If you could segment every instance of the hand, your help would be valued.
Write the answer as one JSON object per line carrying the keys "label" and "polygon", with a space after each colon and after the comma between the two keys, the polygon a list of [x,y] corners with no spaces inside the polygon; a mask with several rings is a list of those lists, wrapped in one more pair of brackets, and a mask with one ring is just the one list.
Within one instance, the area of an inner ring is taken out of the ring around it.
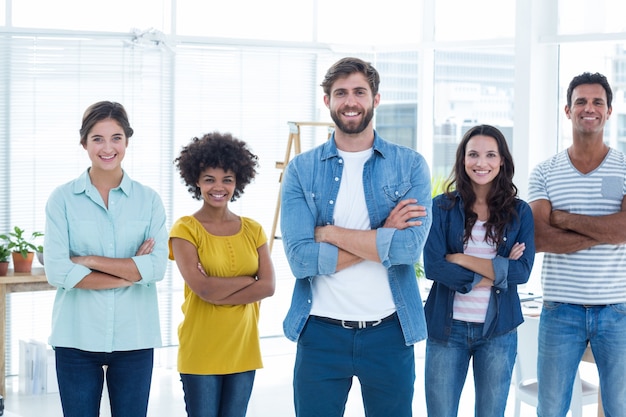
{"label": "hand", "polygon": [[481,281],[478,282],[474,287],[474,288],[479,287],[492,287],[494,282],[494,281],[484,277],[482,277]]}
{"label": "hand", "polygon": [[518,260],[523,255],[525,248],[525,243],[521,242],[516,242],[512,248],[509,255],[508,259],[511,260]]}
{"label": "hand", "polygon": [[88,256],[74,256],[69,258],[74,263],[76,264],[85,266],[89,268],[88,264],[87,266],[88,260]]}
{"label": "hand", "polygon": [[417,205],[417,199],[407,199],[399,202],[390,213],[382,227],[389,228],[394,228],[400,230],[413,226],[419,226],[423,223],[418,220],[414,221],[410,221],[410,219],[420,217],[425,217],[427,214],[424,206]]}
{"label": "hand", "polygon": [[135,256],[147,255],[151,253],[155,245],[155,242],[153,238],[149,238],[145,241],[144,241],[137,251],[136,250]]}
{"label": "hand", "polygon": [[562,210],[553,210],[550,214],[550,226],[562,229],[567,229],[565,226],[565,222],[570,214],[570,213],[567,212]]}
{"label": "hand", "polygon": [[451,263],[458,264],[458,263],[456,260],[457,257],[458,259],[457,253],[453,253],[451,254],[446,254],[445,257],[446,261]]}
{"label": "hand", "polygon": [[325,226],[319,226],[315,228],[314,233],[314,238],[316,243],[320,243],[324,242],[329,243],[329,235],[328,235],[332,230],[333,226],[332,225],[329,225]]}
{"label": "hand", "polygon": [[206,277],[208,277],[207,273],[206,272],[203,268],[201,263],[199,262],[197,265],[198,270]]}

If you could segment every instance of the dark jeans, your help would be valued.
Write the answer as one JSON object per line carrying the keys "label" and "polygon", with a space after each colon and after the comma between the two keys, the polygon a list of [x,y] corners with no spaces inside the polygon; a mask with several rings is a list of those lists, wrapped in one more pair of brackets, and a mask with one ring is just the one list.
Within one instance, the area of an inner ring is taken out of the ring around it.
{"label": "dark jeans", "polygon": [[57,378],[64,417],[98,417],[100,412],[100,406],[105,375],[111,408],[111,417],[146,417],[153,365],[153,349],[114,352],[110,353],[89,352],[71,348],[55,347],[55,354]]}
{"label": "dark jeans", "polygon": [[207,375],[181,374],[186,408],[188,417],[245,417],[252,389],[256,371],[252,370],[246,372],[221,375]]}
{"label": "dark jeans", "polygon": [[296,417],[342,417],[354,375],[359,379],[366,417],[411,417],[415,375],[414,347],[405,345],[403,334],[397,317],[391,321],[382,323],[376,327],[361,329],[346,329],[338,325],[327,323],[311,316],[299,338],[294,371],[294,389]]}

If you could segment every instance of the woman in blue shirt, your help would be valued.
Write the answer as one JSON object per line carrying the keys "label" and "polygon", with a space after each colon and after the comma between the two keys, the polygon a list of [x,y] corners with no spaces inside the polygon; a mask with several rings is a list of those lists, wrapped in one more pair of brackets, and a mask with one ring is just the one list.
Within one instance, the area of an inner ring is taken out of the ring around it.
{"label": "woman in blue shirt", "polygon": [[93,104],[85,111],[80,132],[80,142],[91,160],[91,167],[76,179],[55,189],[47,202],[44,260],[47,279],[57,290],[52,319],[52,330],[49,342],[55,350],[57,377],[64,417],[98,417],[105,376],[113,417],[146,417],[153,363],[153,349],[161,344],[156,282],[163,279],[167,263],[167,233],[164,207],[156,191],[130,179],[121,166],[129,139],[133,133],[125,109],[118,103],[104,101]]}
{"label": "woman in blue shirt", "polygon": [[472,128],[464,136],[457,150],[455,163],[446,191],[433,200],[433,222],[424,252],[425,275],[434,282],[425,306],[428,334],[426,349],[425,381],[427,409],[430,417],[449,417],[457,415],[459,401],[470,362],[472,358],[475,389],[475,416],[504,416],[516,354],[517,342],[516,328],[523,320],[516,286],[528,282],[534,259],[534,228],[532,215],[528,205],[517,197],[517,189],[513,183],[514,164],[503,134],[494,126],[480,125]]}

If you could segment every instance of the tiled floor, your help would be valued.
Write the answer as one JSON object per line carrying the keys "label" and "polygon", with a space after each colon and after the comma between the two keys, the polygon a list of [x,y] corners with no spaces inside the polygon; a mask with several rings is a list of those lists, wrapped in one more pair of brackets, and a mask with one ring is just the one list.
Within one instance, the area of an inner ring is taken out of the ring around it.
{"label": "tiled floor", "polygon": [[[249,406],[248,417],[293,417],[291,378],[295,349],[295,344],[281,337],[262,339],[265,368],[258,371],[252,396]],[[149,417],[182,417],[186,416],[180,382],[174,366],[175,349],[163,350],[157,354],[149,408]],[[7,378],[6,417],[62,417],[58,394],[54,393],[42,395],[19,395],[19,381],[17,377]],[[426,416],[423,379],[424,359],[424,341],[416,346],[416,367],[417,377],[415,385],[414,416]],[[356,380],[348,401],[345,417],[364,417],[359,391]],[[462,397],[459,417],[473,416],[473,391],[470,374]],[[514,395],[511,391],[505,417],[513,417]],[[535,415],[535,409],[522,404],[521,417],[530,417]],[[596,417],[596,409],[595,405],[584,407],[584,417]],[[103,399],[101,417],[110,417],[107,400]]]}

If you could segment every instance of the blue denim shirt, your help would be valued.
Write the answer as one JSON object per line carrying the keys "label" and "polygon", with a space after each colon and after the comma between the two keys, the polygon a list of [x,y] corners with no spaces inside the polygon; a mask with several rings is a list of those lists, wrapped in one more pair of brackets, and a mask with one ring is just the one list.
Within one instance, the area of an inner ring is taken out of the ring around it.
{"label": "blue denim shirt", "polygon": [[[445,256],[451,253],[463,253],[464,249],[463,237],[465,225],[464,205],[459,195],[455,192],[456,198],[454,207],[446,209],[450,202],[442,194],[433,199],[433,224],[424,251],[424,267],[426,277],[434,281],[425,305],[425,309],[428,327],[428,337],[442,341],[447,341],[450,334],[453,318],[453,305],[455,292],[467,293],[481,280],[481,276],[463,267],[446,261]],[[487,338],[507,333],[517,327],[523,320],[517,285],[527,283],[533,266],[535,253],[533,216],[529,206],[524,200],[517,200],[517,217],[505,230],[504,244],[497,248],[497,255],[492,261],[495,274],[495,279],[483,329],[483,336]],[[512,246],[517,242],[525,242],[525,249],[521,258],[512,262],[508,258]]]}
{"label": "blue denim shirt", "polygon": [[[363,180],[366,203],[372,229],[376,229],[376,246],[383,266],[387,267],[390,288],[407,346],[426,338],[425,319],[413,264],[419,261],[431,223],[431,215],[421,218],[422,225],[400,230],[382,227],[391,210],[403,199],[414,198],[430,212],[432,201],[429,168],[424,158],[414,150],[387,142],[375,133],[372,156],[364,165]],[[284,249],[293,274],[296,279],[291,305],[283,324],[286,337],[293,341],[297,340],[308,318],[312,303],[311,281],[318,275],[335,273],[339,248],[327,243],[316,243],[314,237],[314,227],[333,224],[334,203],[337,197],[342,176],[343,160],[338,154],[333,134],[329,141],[305,153],[298,155],[290,162],[285,171],[281,191],[281,230]]]}

